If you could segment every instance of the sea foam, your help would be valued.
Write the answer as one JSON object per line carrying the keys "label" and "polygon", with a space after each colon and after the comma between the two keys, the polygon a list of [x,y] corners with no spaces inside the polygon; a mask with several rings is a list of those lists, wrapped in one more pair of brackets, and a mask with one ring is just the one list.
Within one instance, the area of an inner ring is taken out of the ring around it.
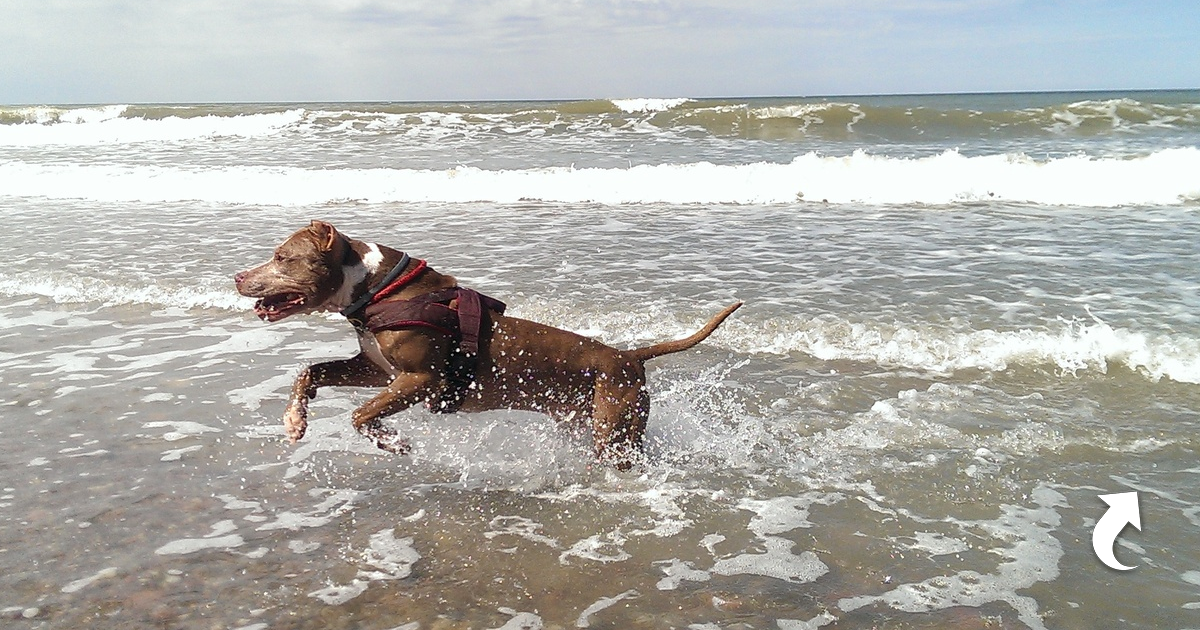
{"label": "sea foam", "polygon": [[783,354],[801,352],[825,361],[848,360],[941,373],[965,370],[1004,371],[1016,366],[1050,367],[1062,374],[1076,375],[1090,371],[1106,373],[1110,366],[1118,366],[1142,374],[1155,381],[1165,378],[1180,382],[1200,383],[1200,340],[1182,335],[1153,334],[1114,326],[1099,320],[1090,322],[1068,321],[1055,328],[1032,329],[955,331],[928,327],[905,327],[818,319],[809,321],[794,320],[783,325],[772,336],[745,329],[745,322],[730,322],[731,339],[727,343],[744,351]]}
{"label": "sea foam", "polygon": [[[1140,331],[1098,319],[1069,319],[1035,328],[958,330],[928,325],[855,321],[820,316],[773,318],[768,323],[739,317],[726,323],[707,344],[743,353],[785,355],[799,352],[824,361],[852,361],[938,373],[972,370],[1001,372],[1020,366],[1050,369],[1064,376],[1091,372],[1106,373],[1112,366],[1130,370],[1156,382],[1164,378],[1183,383],[1200,383],[1200,340],[1187,335]],[[222,281],[201,282],[195,287],[128,286],[78,277],[50,277],[35,279],[0,276],[0,295],[16,298],[39,296],[61,303],[87,303],[105,306],[138,305],[216,309],[234,312],[247,312],[254,300],[242,297]],[[692,333],[702,323],[621,313],[588,313],[583,317],[577,308],[555,311],[538,308],[536,301],[511,313],[602,339],[618,347],[646,345],[649,340],[680,338]],[[590,324],[580,329],[580,320]]]}
{"label": "sea foam", "polygon": [[306,112],[302,109],[291,109],[286,111],[228,116],[209,115],[190,117],[169,117],[158,119],[125,116],[129,106],[123,105],[64,110],[44,107],[31,108],[20,113],[27,122],[23,124],[0,124],[0,147],[82,146],[158,142],[175,142],[218,137],[252,137],[273,134],[298,123],[304,119]]}
{"label": "sea foam", "polygon": [[1099,207],[1177,204],[1200,201],[1200,148],[1165,149],[1139,158],[1125,159],[1076,156],[1038,161],[1022,154],[967,157],[953,150],[924,159],[879,156],[860,151],[840,158],[809,153],[787,163],[715,164],[705,162],[635,166],[631,168],[588,168],[558,167],[498,170],[463,167],[441,170],[390,168],[312,169],[262,166],[184,167],[83,164],[34,164],[21,161],[0,162],[0,179],[7,183],[0,197],[80,199],[104,202],[193,202],[294,206],[350,202],[382,203],[427,202],[458,203],[482,202],[509,203],[536,201],[560,203],[643,204],[779,204],[799,202],[900,205],[946,205],[984,201]]}
{"label": "sea foam", "polygon": [[617,108],[626,113],[646,113],[664,111],[673,109],[691,101],[691,99],[683,98],[656,99],[654,98],[639,98],[637,99],[618,99],[611,101]]}

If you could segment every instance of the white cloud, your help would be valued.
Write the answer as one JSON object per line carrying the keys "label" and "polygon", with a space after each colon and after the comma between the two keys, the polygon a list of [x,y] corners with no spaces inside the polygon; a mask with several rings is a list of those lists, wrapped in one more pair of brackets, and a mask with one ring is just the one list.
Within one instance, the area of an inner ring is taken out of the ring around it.
{"label": "white cloud", "polygon": [[[1103,37],[1078,44],[1082,26],[1106,12],[1081,10],[1088,0],[1049,4],[1005,0],[5,0],[5,19],[0,22],[0,101],[331,100],[681,96],[1054,88],[1054,83],[1096,76],[1095,52],[1103,52]],[[1021,68],[1005,57],[1014,42],[1024,42]],[[1150,67],[1173,67],[1160,53]],[[1105,23],[1090,26],[1089,35],[1107,32]],[[1139,51],[1138,41],[1125,42],[1126,51]]]}

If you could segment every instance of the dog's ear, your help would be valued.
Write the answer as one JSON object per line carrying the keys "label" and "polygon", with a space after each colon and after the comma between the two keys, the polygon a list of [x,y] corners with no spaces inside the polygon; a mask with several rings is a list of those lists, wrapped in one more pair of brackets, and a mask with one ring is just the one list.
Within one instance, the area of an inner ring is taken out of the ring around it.
{"label": "dog's ear", "polygon": [[339,233],[332,225],[326,222],[318,220],[313,220],[310,225],[310,229],[317,238],[317,241],[320,246],[322,251],[331,251],[338,239]]}

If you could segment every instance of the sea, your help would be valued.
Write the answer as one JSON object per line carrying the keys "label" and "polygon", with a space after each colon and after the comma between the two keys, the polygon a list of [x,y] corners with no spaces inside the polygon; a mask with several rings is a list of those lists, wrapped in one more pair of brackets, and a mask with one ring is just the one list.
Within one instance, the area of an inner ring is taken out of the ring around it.
{"label": "sea", "polygon": [[[13,105],[0,107],[0,622],[5,629],[158,628],[251,630],[652,629],[1200,629],[1200,90],[730,99],[651,98],[538,102]],[[231,276],[267,260],[276,244],[317,218],[358,239],[396,247],[510,306],[508,312],[630,349],[685,336],[735,300],[746,304],[701,346],[647,364],[652,404],[644,461],[625,473],[593,461],[587,428],[517,411],[439,415],[413,408],[385,420],[414,446],[406,457],[381,451],[351,429],[350,414],[372,390],[327,388],[312,402],[309,435],[291,445],[280,422],[291,381],[304,366],[357,353],[353,329],[336,313],[259,322]],[[1112,495],[1135,499],[1136,512],[1118,508]]]}

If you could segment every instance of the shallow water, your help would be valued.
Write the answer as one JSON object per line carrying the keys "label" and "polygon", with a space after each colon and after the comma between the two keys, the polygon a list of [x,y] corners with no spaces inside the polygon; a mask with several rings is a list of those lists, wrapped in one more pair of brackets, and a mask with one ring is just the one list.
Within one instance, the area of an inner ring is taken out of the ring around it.
{"label": "shallow water", "polygon": [[[261,204],[7,194],[0,198],[7,236],[0,249],[0,527],[0,619],[13,628],[578,628],[1186,628],[1200,624],[1200,493],[1197,489],[1200,362],[1198,307],[1200,220],[1189,202],[1109,207],[996,200],[943,204],[792,201],[772,204],[381,201]],[[649,364],[653,404],[645,463],[625,474],[592,463],[586,429],[516,412],[439,416],[415,409],[388,419],[415,447],[409,457],[382,454],[350,428],[349,414],[371,391],[327,389],[312,403],[310,433],[297,445],[285,443],[280,419],[290,382],[303,365],[356,352],[352,331],[335,315],[261,323],[232,288],[231,274],[266,259],[273,245],[314,217],[331,221],[350,236],[399,247],[508,304],[512,313],[631,347],[684,336],[735,299],[747,304],[702,346]],[[1137,490],[1144,530],[1125,529],[1115,553],[1133,572],[1107,570],[1092,552],[1091,533],[1107,508],[1098,495]],[[72,159],[57,145],[24,149],[23,161]],[[187,141],[215,151],[204,139],[155,140],[188,161]],[[709,134],[699,145],[745,141]]]}
{"label": "shallow water", "polygon": [[[392,420],[415,444],[411,458],[378,453],[349,427],[348,414],[367,392],[330,390],[314,401],[312,432],[298,445],[284,444],[279,419],[289,381],[301,364],[355,352],[349,329],[333,316],[260,324],[227,284],[229,273],[260,259],[299,219],[283,217],[284,230],[241,230],[217,208],[159,207],[171,223],[129,231],[116,208],[59,208],[55,224],[13,223],[10,285],[55,282],[51,295],[7,296],[1,309],[5,406],[1,543],[6,615],[34,627],[81,627],[99,622],[190,627],[428,627],[515,627],[536,617],[546,627],[807,627],[928,627],[1095,627],[1102,618],[1142,627],[1184,626],[1194,613],[1197,553],[1184,542],[1198,525],[1194,324],[1180,304],[1143,324],[1133,300],[1161,302],[1197,278],[1163,275],[1161,258],[1186,271],[1197,222],[1184,210],[1152,210],[1097,217],[1120,225],[1096,244],[1073,232],[1090,210],[1043,213],[1002,206],[906,213],[878,209],[812,206],[747,210],[648,207],[619,212],[585,206],[563,209],[533,204],[523,208],[337,207],[324,213],[351,235],[381,235],[511,304],[513,312],[631,346],[682,335],[734,297],[748,305],[703,347],[653,363],[649,462],[628,475],[591,466],[586,437],[529,413],[434,416],[415,410]],[[1140,490],[1146,533],[1126,531],[1117,556],[1140,567],[1129,575],[1110,572],[1090,552],[1090,530],[1105,510],[1098,493]],[[1171,226],[1150,256],[1133,244],[1158,224]],[[455,243],[425,239],[441,222],[458,226]],[[37,277],[53,253],[63,252],[63,276]],[[1030,288],[1007,304],[993,297],[1012,285]],[[1038,301],[1033,278],[1056,289]],[[1117,309],[1103,306],[1124,277]]]}

